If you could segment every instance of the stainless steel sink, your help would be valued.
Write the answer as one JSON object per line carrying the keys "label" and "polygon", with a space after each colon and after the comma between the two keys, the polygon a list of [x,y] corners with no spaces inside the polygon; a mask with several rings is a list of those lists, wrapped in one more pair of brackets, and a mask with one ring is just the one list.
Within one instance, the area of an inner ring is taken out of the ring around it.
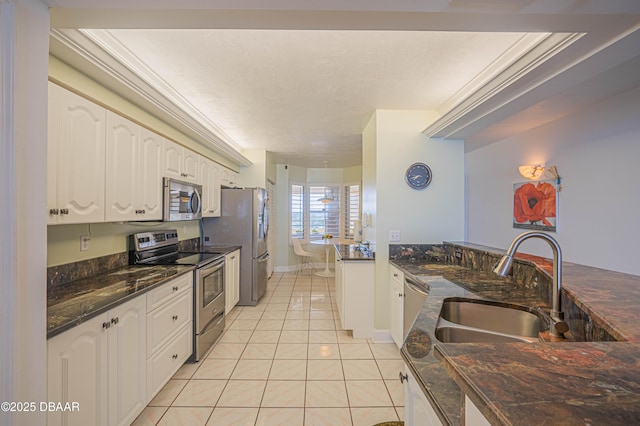
{"label": "stainless steel sink", "polygon": [[484,300],[461,298],[449,298],[444,300],[436,327],[435,334],[438,340],[445,343],[502,342],[516,341],[521,342],[532,342],[539,341],[539,332],[548,328],[548,324],[544,322],[535,309],[523,306]]}

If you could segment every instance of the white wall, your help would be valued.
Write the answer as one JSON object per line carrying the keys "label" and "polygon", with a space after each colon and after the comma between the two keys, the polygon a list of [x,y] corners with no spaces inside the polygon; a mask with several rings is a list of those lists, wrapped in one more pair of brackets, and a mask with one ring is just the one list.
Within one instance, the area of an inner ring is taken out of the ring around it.
{"label": "white wall", "polygon": [[[2,323],[0,330],[0,402],[34,401],[46,401],[46,211],[47,62],[49,31],[49,13],[46,5],[36,0],[0,1],[0,161],[0,178],[3,195],[2,209],[0,213],[0,308]],[[0,412],[0,422],[4,425],[29,425],[45,423],[45,412]]]}
{"label": "white wall", "polygon": [[[389,329],[390,316],[388,270],[388,232],[393,229],[401,231],[401,243],[440,243],[444,240],[464,240],[464,154],[462,141],[444,141],[430,140],[421,131],[437,118],[436,112],[411,110],[405,111],[378,110],[363,132],[363,181],[364,188],[363,211],[372,214],[373,226],[365,230],[365,238],[373,240],[376,248],[375,329]],[[433,175],[432,183],[424,190],[414,190],[405,183],[405,173],[408,167],[415,162],[424,162],[431,168]]]}
{"label": "white wall", "polygon": [[[519,164],[539,162],[557,166],[562,180],[562,190],[559,194],[558,232],[552,235],[558,239],[563,251],[563,260],[608,269],[640,275],[640,263],[637,258],[640,229],[640,196],[638,166],[640,155],[640,87],[608,99],[573,115],[533,130],[467,153],[466,158],[468,241],[506,249],[514,237],[523,231],[512,228],[512,183],[525,181],[516,171]],[[546,243],[531,241],[521,246],[522,251],[547,257],[552,255]]]}
{"label": "white wall", "polygon": [[251,150],[243,152],[243,155],[253,163],[249,166],[241,166],[239,171],[238,180],[238,185],[241,187],[255,187],[266,188],[267,184],[267,152],[264,150]]}

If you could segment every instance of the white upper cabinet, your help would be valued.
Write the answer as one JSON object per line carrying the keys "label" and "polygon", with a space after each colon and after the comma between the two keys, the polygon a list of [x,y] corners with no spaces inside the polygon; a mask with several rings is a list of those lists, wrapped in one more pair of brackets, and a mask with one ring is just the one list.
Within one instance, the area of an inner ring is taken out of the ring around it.
{"label": "white upper cabinet", "polygon": [[173,142],[165,139],[164,144],[164,176],[195,183],[200,183],[199,169],[200,167],[200,155]]}
{"label": "white upper cabinet", "polygon": [[163,152],[163,138],[112,112],[108,112],[107,117],[106,179],[106,221],[162,220],[162,176]]}
{"label": "white upper cabinet", "polygon": [[50,83],[49,88],[48,168],[48,224],[64,224],[102,222],[105,218],[105,131],[106,113],[105,109],[75,94]]}
{"label": "white upper cabinet", "polygon": [[140,128],[140,166],[141,174],[138,188],[141,191],[137,198],[141,204],[145,220],[162,220],[163,198],[163,189],[162,185],[164,156],[164,138],[144,128]]}
{"label": "white upper cabinet", "polygon": [[238,185],[238,173],[235,172],[226,168],[222,167],[220,173],[220,182],[222,186],[234,188]]}
{"label": "white upper cabinet", "polygon": [[202,157],[200,164],[200,175],[202,186],[202,217],[219,217],[221,213],[220,204],[220,192],[221,188],[220,183],[220,173],[218,165],[212,161]]}

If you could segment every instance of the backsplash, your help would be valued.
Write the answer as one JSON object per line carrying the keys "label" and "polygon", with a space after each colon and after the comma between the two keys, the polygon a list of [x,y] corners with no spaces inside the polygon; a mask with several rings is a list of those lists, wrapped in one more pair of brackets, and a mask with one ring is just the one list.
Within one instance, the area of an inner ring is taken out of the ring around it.
{"label": "backsplash", "polygon": [[[49,267],[47,269],[47,286],[49,289],[57,287],[76,280],[88,278],[92,276],[103,274],[129,265],[129,252],[118,253],[70,263]],[[198,251],[200,244],[200,237],[180,241],[178,245],[180,251]]]}

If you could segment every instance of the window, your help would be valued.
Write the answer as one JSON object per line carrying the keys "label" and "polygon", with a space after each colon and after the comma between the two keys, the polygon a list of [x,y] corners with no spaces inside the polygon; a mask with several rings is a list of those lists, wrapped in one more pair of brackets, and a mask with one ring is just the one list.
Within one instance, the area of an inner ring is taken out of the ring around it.
{"label": "window", "polygon": [[309,186],[309,221],[310,227],[308,236],[310,240],[321,239],[323,235],[329,234],[337,238],[340,234],[340,209],[339,186]]}
{"label": "window", "polygon": [[305,202],[304,192],[305,186],[297,184],[291,184],[291,198],[290,202],[291,210],[291,216],[290,220],[291,226],[291,238],[304,238],[305,220],[304,208]]}
{"label": "window", "polygon": [[321,239],[323,235],[329,234],[336,238],[354,239],[354,222],[360,218],[360,185],[313,185],[291,184],[290,189],[290,238],[300,238],[312,240]]}
{"label": "window", "polygon": [[344,185],[344,211],[343,216],[344,220],[343,233],[343,238],[346,239],[353,240],[355,236],[355,221],[360,219],[360,185]]}

